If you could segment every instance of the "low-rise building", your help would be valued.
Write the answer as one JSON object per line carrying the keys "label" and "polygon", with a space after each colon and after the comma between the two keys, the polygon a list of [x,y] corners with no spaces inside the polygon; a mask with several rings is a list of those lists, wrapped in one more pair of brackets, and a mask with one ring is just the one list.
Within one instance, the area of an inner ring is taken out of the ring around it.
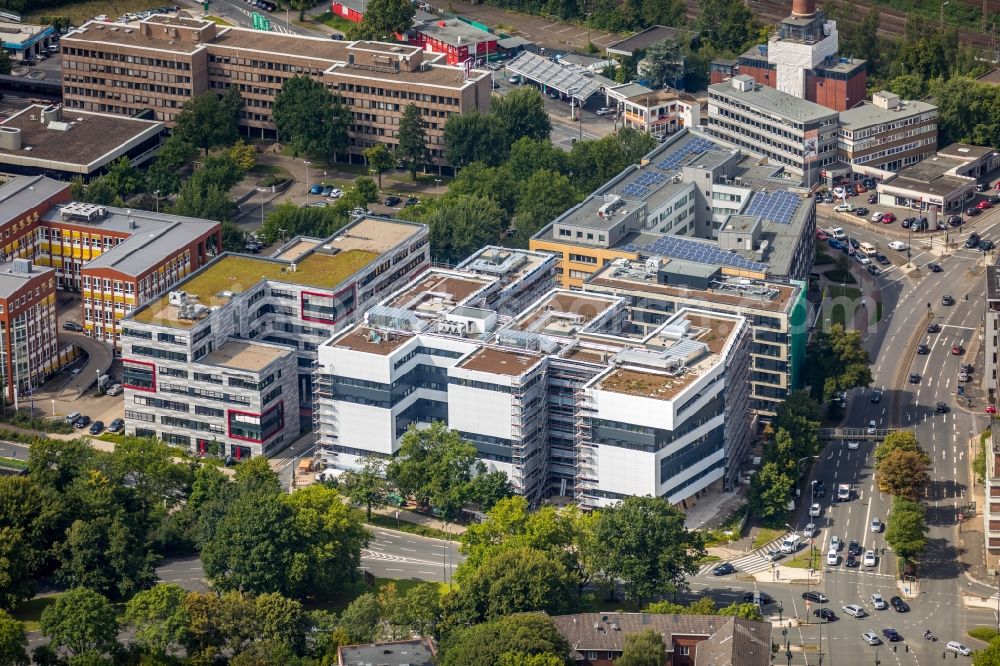
{"label": "low-rise building", "polygon": [[12,174],[31,175],[45,175],[64,180],[79,176],[87,180],[103,173],[111,162],[125,156],[133,166],[142,165],[158,151],[165,130],[162,122],[75,110],[64,116],[61,105],[31,105],[0,122],[0,171]]}
{"label": "low-rise building", "polygon": [[805,279],[814,259],[815,202],[782,167],[761,163],[761,159],[721,141],[682,129],[645,156],[639,164],[625,170],[530,238],[530,248],[559,255],[558,275],[564,287],[579,287],[587,277],[616,258],[635,260],[643,256],[661,256],[721,267],[726,274],[754,278]]}
{"label": "low-rise building", "polygon": [[665,615],[642,613],[582,613],[573,615],[554,616],[552,620],[559,632],[572,647],[570,658],[579,666],[610,666],[623,654],[626,637],[650,630],[660,635],[666,648],[667,663],[673,666],[770,666],[772,651],[772,628],[770,623],[717,616],[693,615]]}
{"label": "low-rise building", "polygon": [[[272,257],[224,254],[125,318],[122,324],[122,349],[126,406],[163,406],[172,413],[142,409],[126,415],[126,432],[152,434],[195,451],[221,446],[228,456],[267,455],[294,439],[312,420],[312,374],[317,348],[335,332],[352,323],[367,309],[428,267],[427,229],[425,225],[364,216],[327,239],[292,239]],[[256,420],[267,426],[261,434],[252,430]],[[191,409],[199,399],[204,410],[216,410],[204,413]],[[223,405],[236,404],[235,411]]]}
{"label": "low-rise building", "polygon": [[653,258],[638,262],[620,259],[606,265],[587,279],[582,286],[583,292],[608,294],[624,298],[628,306],[631,323],[645,334],[658,327],[675,312],[685,307],[693,307],[744,316],[754,332],[749,351],[751,356],[750,409],[759,419],[771,421],[790,392],[800,386],[809,328],[805,283],[797,281],[781,282],[725,276],[720,268],[676,259]]}
{"label": "low-rise building", "polygon": [[701,121],[701,103],[688,93],[680,93],[666,89],[662,89],[645,93],[641,92],[619,101],[618,112],[623,126],[641,130],[661,139],[685,127],[697,127]]}
{"label": "low-rise building", "polygon": [[708,121],[706,132],[710,135],[766,157],[774,163],[784,165],[789,171],[802,176],[808,186],[819,182],[823,168],[837,161],[838,113],[828,108],[774,88],[756,83],[752,77],[741,73],[727,82],[709,85]]}
{"label": "low-rise building", "polygon": [[975,195],[976,178],[967,174],[975,167],[969,167],[969,160],[936,154],[886,177],[877,186],[880,204],[902,206],[936,213],[947,213],[961,211],[967,201]]}
{"label": "low-rise building", "polygon": [[433,666],[436,662],[436,653],[432,641],[428,639],[412,639],[400,641],[384,642],[364,645],[338,646],[338,666]]}
{"label": "low-rise building", "polygon": [[317,445],[343,469],[358,468],[367,456],[394,456],[408,427],[441,421],[474,445],[486,468],[505,472],[518,492],[534,504],[548,496],[568,497],[586,506],[609,505],[627,496],[653,494],[686,508],[709,489],[732,489],[749,446],[749,328],[745,317],[684,307],[646,334],[630,327],[625,299],[611,295],[552,290],[513,316],[503,293],[517,294],[499,278],[465,271],[436,269],[368,311],[364,320],[320,346],[316,376]]}
{"label": "low-rise building", "polygon": [[429,53],[445,55],[445,62],[449,65],[460,65],[471,59],[473,65],[482,65],[497,55],[497,36],[489,32],[476,27],[458,18],[445,19],[439,18],[433,20],[417,23],[411,28],[412,35],[409,39],[409,43],[418,45]]}
{"label": "low-rise building", "polygon": [[930,103],[919,101],[903,101],[893,93],[884,91],[873,94],[871,101],[841,112],[838,139],[838,158],[858,174],[884,176],[916,163],[934,154],[937,148],[938,114],[937,107]]}
{"label": "low-rise building", "polygon": [[56,34],[54,27],[50,25],[38,25],[16,22],[0,21],[0,41],[2,41],[2,47],[8,51],[14,61],[30,60],[47,49],[51,45]]}

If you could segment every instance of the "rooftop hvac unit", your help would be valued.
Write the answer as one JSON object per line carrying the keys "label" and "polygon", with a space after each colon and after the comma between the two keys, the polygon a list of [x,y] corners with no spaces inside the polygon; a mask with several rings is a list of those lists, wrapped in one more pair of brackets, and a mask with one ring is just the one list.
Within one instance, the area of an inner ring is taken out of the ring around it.
{"label": "rooftop hvac unit", "polygon": [[188,299],[188,295],[186,291],[171,291],[168,295],[168,301],[169,305],[180,307],[187,305]]}

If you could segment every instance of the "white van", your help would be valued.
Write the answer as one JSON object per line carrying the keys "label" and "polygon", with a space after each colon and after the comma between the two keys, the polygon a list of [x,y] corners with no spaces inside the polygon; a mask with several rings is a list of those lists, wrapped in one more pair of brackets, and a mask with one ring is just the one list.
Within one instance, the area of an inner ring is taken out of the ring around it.
{"label": "white van", "polygon": [[801,542],[801,537],[795,534],[791,534],[784,539],[780,547],[781,552],[785,554],[794,554],[798,549]]}
{"label": "white van", "polygon": [[872,257],[876,255],[877,251],[875,247],[871,244],[866,242],[862,242],[859,246],[859,251],[868,257]]}
{"label": "white van", "polygon": [[842,228],[838,227],[835,227],[830,230],[834,239],[841,240],[846,239],[846,235]]}

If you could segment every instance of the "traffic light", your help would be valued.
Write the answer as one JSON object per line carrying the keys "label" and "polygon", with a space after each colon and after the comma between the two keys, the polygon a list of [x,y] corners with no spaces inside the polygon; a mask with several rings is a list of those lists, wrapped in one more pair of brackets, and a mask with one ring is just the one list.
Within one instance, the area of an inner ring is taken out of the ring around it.
{"label": "traffic light", "polygon": [[203,6],[203,11],[208,13],[209,9],[210,0],[203,0],[202,4]]}

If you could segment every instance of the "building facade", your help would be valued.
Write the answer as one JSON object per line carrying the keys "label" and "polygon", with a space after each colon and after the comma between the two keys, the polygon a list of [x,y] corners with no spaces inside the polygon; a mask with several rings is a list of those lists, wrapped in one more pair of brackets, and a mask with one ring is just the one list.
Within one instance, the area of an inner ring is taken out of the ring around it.
{"label": "building facade", "polygon": [[394,456],[408,428],[441,421],[476,447],[479,459],[490,469],[504,471],[520,495],[535,503],[548,496],[568,497],[585,506],[603,506],[631,495],[654,494],[686,508],[711,489],[732,489],[749,446],[749,329],[745,317],[685,307],[647,334],[631,326],[624,298],[553,289],[513,315],[513,303],[501,295],[536,271],[526,270],[508,280],[467,271],[434,269],[368,311],[363,320],[320,346],[315,381],[317,446],[343,469],[359,468],[367,456]]}
{"label": "building facade", "polygon": [[478,28],[457,18],[439,19],[414,24],[409,42],[419,46],[429,53],[444,55],[447,65],[461,65],[471,60],[473,65],[480,66],[497,55],[497,36],[489,32]]}
{"label": "building facade", "polygon": [[[319,346],[334,333],[357,319],[367,308],[429,267],[426,226],[374,217],[359,218],[327,239],[293,239],[271,257],[224,254],[125,318],[122,341],[126,406],[134,413],[126,415],[126,432],[151,434],[195,450],[220,447],[230,456],[267,455],[297,436],[312,423],[313,368]],[[204,399],[205,418],[184,422],[185,400]],[[220,403],[238,406],[219,415]],[[171,411],[145,410],[146,419],[134,405]]]}
{"label": "building facade", "polygon": [[741,74],[724,83],[709,85],[708,125],[707,134],[764,156],[802,176],[808,184],[819,183],[823,167],[836,163],[837,158],[838,113],[834,111],[777,89],[763,86],[747,75]]}
{"label": "building facade", "polygon": [[838,135],[838,156],[841,161],[850,165],[855,173],[885,175],[889,172],[894,172],[934,155],[937,149],[938,111],[934,105],[919,101],[901,101],[897,95],[884,91],[873,94],[872,103],[866,103],[840,113],[840,127]]}
{"label": "building facade", "polygon": [[67,108],[131,116],[145,113],[171,127],[186,100],[210,90],[220,93],[232,86],[238,86],[246,104],[241,112],[241,128],[252,136],[275,136],[272,105],[284,82],[296,75],[313,77],[341,97],[351,114],[348,152],[359,161],[365,148],[380,143],[393,147],[398,141],[398,127],[404,108],[414,103],[423,113],[428,148],[435,164],[446,165],[442,128],[449,117],[472,110],[488,111],[492,93],[490,72],[449,66],[442,55],[427,54],[418,46],[363,41],[353,42],[218,26],[212,21],[156,15],[134,26],[89,22],[62,39],[63,97]]}
{"label": "building facade", "polygon": [[19,396],[23,398],[61,365],[57,335],[55,281],[54,270],[35,266],[26,258],[0,262],[0,371],[5,394],[5,404],[17,403]]}

